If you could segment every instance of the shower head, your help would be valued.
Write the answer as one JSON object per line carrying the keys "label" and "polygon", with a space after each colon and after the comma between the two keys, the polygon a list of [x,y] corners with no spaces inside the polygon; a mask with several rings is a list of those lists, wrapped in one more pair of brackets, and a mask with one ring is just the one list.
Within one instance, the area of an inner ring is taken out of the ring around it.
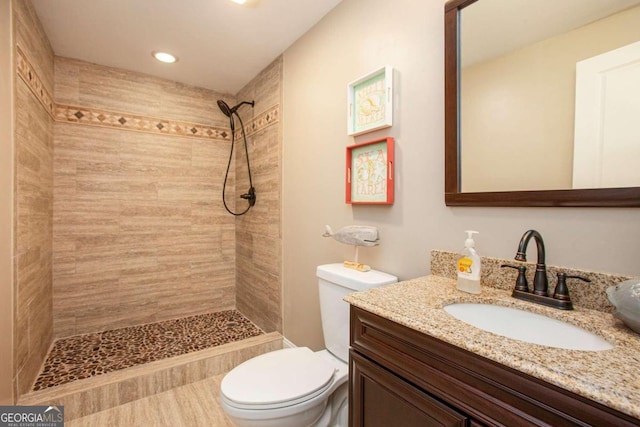
{"label": "shower head", "polygon": [[226,102],[222,100],[218,100],[217,103],[220,109],[227,117],[231,117],[231,116],[233,113],[232,109],[230,108]]}
{"label": "shower head", "polygon": [[230,118],[237,110],[241,105],[248,104],[252,106],[253,107],[255,103],[254,101],[249,101],[251,102],[245,101],[241,102],[232,108],[223,100],[218,100],[217,103],[220,109],[226,116]]}

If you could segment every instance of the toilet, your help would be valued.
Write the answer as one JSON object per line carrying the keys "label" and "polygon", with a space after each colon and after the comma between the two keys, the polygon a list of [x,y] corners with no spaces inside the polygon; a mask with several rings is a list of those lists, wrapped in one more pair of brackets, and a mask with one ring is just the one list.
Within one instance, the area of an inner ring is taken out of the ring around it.
{"label": "toilet", "polygon": [[360,272],[337,263],[318,266],[317,271],[325,349],[315,352],[306,347],[287,348],[260,355],[240,364],[228,373],[221,382],[220,395],[222,406],[227,415],[240,427],[348,427],[348,360],[349,338],[349,304],[343,301],[343,297],[350,293],[397,282],[397,277],[374,270]]}

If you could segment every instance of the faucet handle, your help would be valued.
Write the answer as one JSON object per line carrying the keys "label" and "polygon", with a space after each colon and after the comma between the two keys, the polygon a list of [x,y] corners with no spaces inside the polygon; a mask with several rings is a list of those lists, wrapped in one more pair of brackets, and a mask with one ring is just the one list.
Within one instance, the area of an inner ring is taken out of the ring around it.
{"label": "faucet handle", "polygon": [[526,276],[526,266],[521,265],[519,266],[515,266],[506,264],[502,264],[500,268],[506,268],[504,267],[510,268],[517,269],[519,272],[518,276],[516,280],[516,285],[515,290],[526,292],[529,292],[528,284]]}
{"label": "faucet handle", "polygon": [[558,272],[557,277],[558,281],[553,295],[553,298],[561,300],[570,301],[569,293],[566,284],[566,279],[572,278],[581,280],[585,282],[591,282],[591,280],[585,277],[572,275],[568,275],[562,272]]}

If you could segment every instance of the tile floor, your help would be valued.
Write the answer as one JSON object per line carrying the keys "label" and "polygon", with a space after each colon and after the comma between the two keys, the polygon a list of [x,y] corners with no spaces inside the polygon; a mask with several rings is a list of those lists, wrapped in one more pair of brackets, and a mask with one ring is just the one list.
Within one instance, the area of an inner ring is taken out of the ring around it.
{"label": "tile floor", "polygon": [[33,390],[36,391],[82,379],[96,376],[137,365],[205,349],[263,334],[261,330],[236,310],[229,310],[125,328],[64,338],[56,340],[45,362],[42,372],[36,381]]}
{"label": "tile floor", "polygon": [[234,423],[226,417],[219,403],[219,387],[224,373],[204,380],[189,384],[90,415],[65,422],[65,427],[146,427],[150,426],[159,427],[235,427]]}

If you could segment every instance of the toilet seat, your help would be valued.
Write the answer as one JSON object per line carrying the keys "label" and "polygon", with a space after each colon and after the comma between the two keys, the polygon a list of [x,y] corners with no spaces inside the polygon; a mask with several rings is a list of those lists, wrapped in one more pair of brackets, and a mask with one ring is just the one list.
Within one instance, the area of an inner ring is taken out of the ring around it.
{"label": "toilet seat", "polygon": [[[283,408],[304,402],[324,393],[332,386],[335,372],[335,367],[304,346],[266,353],[242,363],[227,374],[221,384],[221,398],[230,406],[240,409],[262,410]],[[246,386],[251,383],[251,387]]]}

